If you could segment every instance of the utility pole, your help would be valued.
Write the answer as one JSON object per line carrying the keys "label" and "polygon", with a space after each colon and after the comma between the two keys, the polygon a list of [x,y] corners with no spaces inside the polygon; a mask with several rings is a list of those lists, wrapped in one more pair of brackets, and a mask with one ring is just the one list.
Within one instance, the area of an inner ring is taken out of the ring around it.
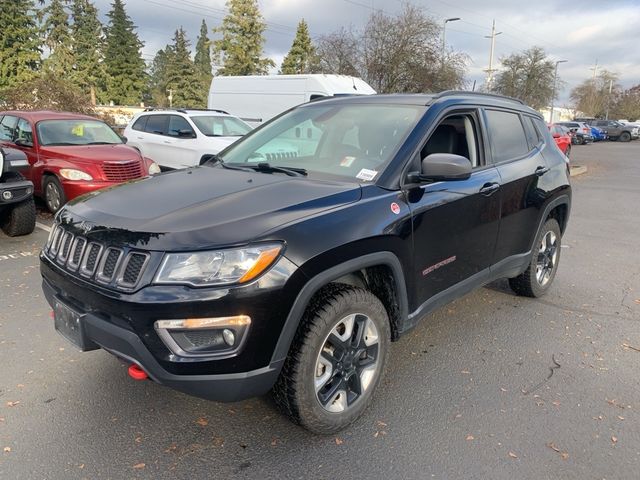
{"label": "utility pole", "polygon": [[610,78],[609,85],[609,89],[608,93],[607,102],[606,114],[605,119],[608,120],[609,114],[610,102],[612,90],[612,84],[613,80],[611,79]]}
{"label": "utility pole", "polygon": [[485,38],[490,38],[491,40],[490,52],[489,61],[489,68],[486,70],[487,74],[486,87],[489,92],[492,86],[493,78],[493,72],[495,71],[493,68],[493,61],[495,45],[495,37],[501,34],[503,32],[496,32],[495,27],[495,20],[493,20],[492,27],[492,31],[490,36],[485,36]]}
{"label": "utility pole", "polygon": [[558,66],[560,63],[564,63],[568,61],[566,60],[560,60],[555,62],[555,70],[553,83],[552,94],[551,105],[550,118],[549,123],[553,123],[554,111],[554,104],[556,93],[557,76],[558,70]]}

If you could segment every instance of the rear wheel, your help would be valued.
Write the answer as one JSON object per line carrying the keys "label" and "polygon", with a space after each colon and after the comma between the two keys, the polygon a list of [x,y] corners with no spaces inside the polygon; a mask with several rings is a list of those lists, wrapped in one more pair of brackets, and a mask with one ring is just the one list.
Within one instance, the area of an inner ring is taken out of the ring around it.
{"label": "rear wheel", "polygon": [[328,434],[341,430],[356,420],[368,406],[385,369],[390,340],[389,320],[386,310],[378,298],[365,289],[339,286],[327,288],[312,301],[305,314],[280,376],[273,390],[274,397],[281,410],[295,422],[315,433]]}
{"label": "rear wheel", "polygon": [[629,142],[631,139],[631,134],[628,132],[622,132],[619,137],[619,140],[623,142]]}
{"label": "rear wheel", "polygon": [[561,231],[558,223],[555,219],[551,218],[546,221],[537,237],[531,257],[530,263],[526,271],[516,277],[509,279],[510,286],[515,293],[522,296],[535,297],[539,297],[545,294],[549,288],[555,277],[560,259],[561,243]]}
{"label": "rear wheel", "polygon": [[43,183],[44,197],[47,208],[53,213],[56,213],[66,202],[66,198],[62,186],[57,178],[52,175],[47,175]]}
{"label": "rear wheel", "polygon": [[27,235],[33,232],[35,228],[36,218],[36,212],[35,203],[32,197],[9,207],[2,214],[2,219],[0,223],[0,227],[5,234],[12,237],[15,236]]}

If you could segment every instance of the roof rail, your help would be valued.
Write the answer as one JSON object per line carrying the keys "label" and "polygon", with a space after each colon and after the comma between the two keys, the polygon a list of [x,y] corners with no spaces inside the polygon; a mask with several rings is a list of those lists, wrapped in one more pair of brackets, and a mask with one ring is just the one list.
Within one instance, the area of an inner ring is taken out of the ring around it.
{"label": "roof rail", "polygon": [[499,99],[506,100],[518,103],[526,106],[525,102],[520,99],[508,96],[497,94],[480,92],[474,91],[452,90],[448,90],[439,93],[434,96],[434,99],[440,98],[448,96],[459,95],[465,95],[482,96]]}
{"label": "roof rail", "polygon": [[153,107],[148,107],[143,110],[144,112],[157,111],[174,111],[186,114],[188,110],[193,111],[208,111],[220,113],[229,115],[230,114],[226,111],[218,109],[214,109],[192,108],[175,108]]}

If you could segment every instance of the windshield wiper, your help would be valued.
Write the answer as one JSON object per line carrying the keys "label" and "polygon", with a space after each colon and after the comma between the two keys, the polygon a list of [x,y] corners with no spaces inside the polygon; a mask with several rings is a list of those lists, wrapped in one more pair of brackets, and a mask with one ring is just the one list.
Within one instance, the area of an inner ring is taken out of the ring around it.
{"label": "windshield wiper", "polygon": [[300,176],[307,176],[307,170],[302,168],[278,166],[272,165],[266,162],[262,162],[254,165],[250,165],[248,167],[260,172],[271,173],[277,172],[286,174],[286,175],[299,177]]}
{"label": "windshield wiper", "polygon": [[96,142],[90,142],[86,144],[88,145],[115,145],[118,143],[100,141],[94,141]]}

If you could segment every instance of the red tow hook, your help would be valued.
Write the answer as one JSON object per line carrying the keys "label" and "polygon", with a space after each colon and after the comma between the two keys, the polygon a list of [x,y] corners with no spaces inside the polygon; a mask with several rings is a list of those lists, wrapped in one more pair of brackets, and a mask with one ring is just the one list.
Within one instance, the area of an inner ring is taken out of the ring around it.
{"label": "red tow hook", "polygon": [[133,364],[129,366],[128,371],[129,376],[135,380],[144,380],[148,379],[148,376],[144,370],[136,364]]}

